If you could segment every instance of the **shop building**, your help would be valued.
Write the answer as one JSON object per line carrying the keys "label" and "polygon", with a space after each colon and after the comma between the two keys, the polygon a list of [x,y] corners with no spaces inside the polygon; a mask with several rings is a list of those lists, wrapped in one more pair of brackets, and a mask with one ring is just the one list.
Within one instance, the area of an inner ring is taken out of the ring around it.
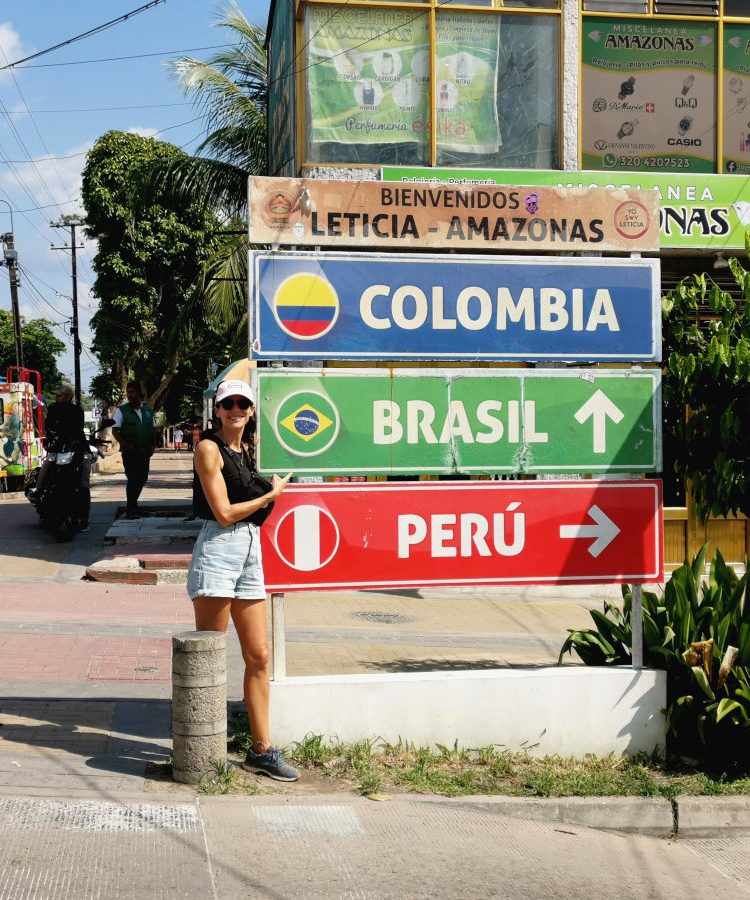
{"label": "shop building", "polygon": [[[750,225],[750,0],[479,0],[475,3],[350,1],[335,4],[321,0],[272,0],[268,26],[270,175],[399,181],[543,185],[657,188],[660,201],[662,289],[667,290],[690,272],[709,271],[717,283],[743,301],[727,267],[726,257],[744,252],[745,231]],[[708,538],[731,560],[741,560],[750,547],[750,533],[744,519],[710,520],[705,527],[689,512],[684,486],[666,476],[666,560],[678,563]]]}

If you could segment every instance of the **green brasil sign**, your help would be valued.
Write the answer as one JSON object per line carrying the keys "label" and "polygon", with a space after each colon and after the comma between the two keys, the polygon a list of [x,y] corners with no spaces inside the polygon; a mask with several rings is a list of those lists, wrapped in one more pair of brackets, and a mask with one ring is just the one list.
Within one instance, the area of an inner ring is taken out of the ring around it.
{"label": "green brasil sign", "polygon": [[390,370],[342,369],[258,370],[259,418],[258,468],[265,472],[293,471],[296,475],[506,473],[652,472],[661,470],[660,372],[656,370],[613,370],[593,369],[546,371],[523,369],[406,369]]}
{"label": "green brasil sign", "polygon": [[460,185],[489,184],[570,187],[596,187],[656,189],[660,205],[660,248],[689,248],[705,250],[744,249],[746,228],[750,225],[750,178],[742,175],[692,174],[664,174],[653,172],[615,172],[540,170],[497,170],[394,167],[383,167],[382,180],[387,181],[424,184],[433,182]]}

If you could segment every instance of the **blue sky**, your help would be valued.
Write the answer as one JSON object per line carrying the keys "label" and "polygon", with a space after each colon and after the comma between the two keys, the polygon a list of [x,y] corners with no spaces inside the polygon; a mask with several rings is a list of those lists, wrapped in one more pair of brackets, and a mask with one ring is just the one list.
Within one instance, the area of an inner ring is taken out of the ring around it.
{"label": "blue sky", "polygon": [[[46,318],[55,323],[54,331],[70,348],[61,358],[59,368],[72,379],[73,361],[68,321],[71,313],[70,253],[49,248],[68,243],[69,231],[53,229],[49,224],[64,214],[83,212],[80,202],[80,175],[86,152],[100,135],[111,129],[136,132],[169,141],[191,152],[203,135],[194,106],[179,92],[167,61],[186,55],[206,59],[212,48],[225,42],[223,30],[214,26],[224,4],[197,0],[166,1],[102,32],[0,73],[0,199],[10,202],[21,273],[20,310],[28,318]],[[145,5],[147,0],[79,0],[64,5],[52,0],[3,0],[0,10],[0,67],[36,53]],[[97,306],[91,292],[94,245],[89,242],[78,254],[80,335],[86,351],[92,343],[87,321]],[[240,0],[238,4],[250,22],[266,26],[267,0]],[[10,295],[6,268],[0,269],[0,308],[10,310]],[[91,355],[85,351],[81,360],[83,388],[98,369]],[[0,202],[0,232],[11,230],[7,206]]]}

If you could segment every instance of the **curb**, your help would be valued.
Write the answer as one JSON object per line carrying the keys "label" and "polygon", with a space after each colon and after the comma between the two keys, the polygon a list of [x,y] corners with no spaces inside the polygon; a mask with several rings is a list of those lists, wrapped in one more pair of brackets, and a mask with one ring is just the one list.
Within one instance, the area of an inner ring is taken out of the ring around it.
{"label": "curb", "polygon": [[187,582],[188,571],[186,567],[182,568],[148,565],[144,564],[146,557],[141,558],[136,556],[120,556],[109,558],[104,558],[86,568],[86,577],[99,583],[142,585],[183,584]]}
{"label": "curb", "polygon": [[[489,813],[514,818],[583,826],[599,830],[646,835],[662,838],[672,838],[676,832],[673,804],[665,798],[617,797],[566,797],[562,798],[488,797],[476,796],[464,797],[451,802],[467,805],[467,810],[481,809]],[[430,798],[431,802],[446,802],[446,798]]]}
{"label": "curb", "polygon": [[475,796],[454,799],[439,797],[423,798],[431,802],[464,804],[471,809],[480,808],[489,813],[516,818],[557,822],[564,824],[584,826],[600,830],[649,835],[662,838],[694,839],[750,834],[750,798],[744,795],[726,796],[683,796],[671,801],[666,798],[616,797],[577,797],[555,798],[487,797]]}

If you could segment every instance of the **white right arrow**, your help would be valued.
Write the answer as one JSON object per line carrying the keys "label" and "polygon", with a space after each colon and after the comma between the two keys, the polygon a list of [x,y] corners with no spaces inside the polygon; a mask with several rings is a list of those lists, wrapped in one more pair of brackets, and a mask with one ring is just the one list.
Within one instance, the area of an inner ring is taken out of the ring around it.
{"label": "white right arrow", "polygon": [[624,414],[599,388],[575,414],[575,419],[581,424],[593,417],[593,453],[601,454],[606,452],[606,419],[609,418],[617,424],[623,419]]}
{"label": "white right arrow", "polygon": [[588,547],[588,552],[596,559],[620,532],[619,527],[595,504],[588,510],[588,514],[594,521],[596,525],[560,525],[560,537],[568,539],[581,538],[593,538],[597,539]]}

